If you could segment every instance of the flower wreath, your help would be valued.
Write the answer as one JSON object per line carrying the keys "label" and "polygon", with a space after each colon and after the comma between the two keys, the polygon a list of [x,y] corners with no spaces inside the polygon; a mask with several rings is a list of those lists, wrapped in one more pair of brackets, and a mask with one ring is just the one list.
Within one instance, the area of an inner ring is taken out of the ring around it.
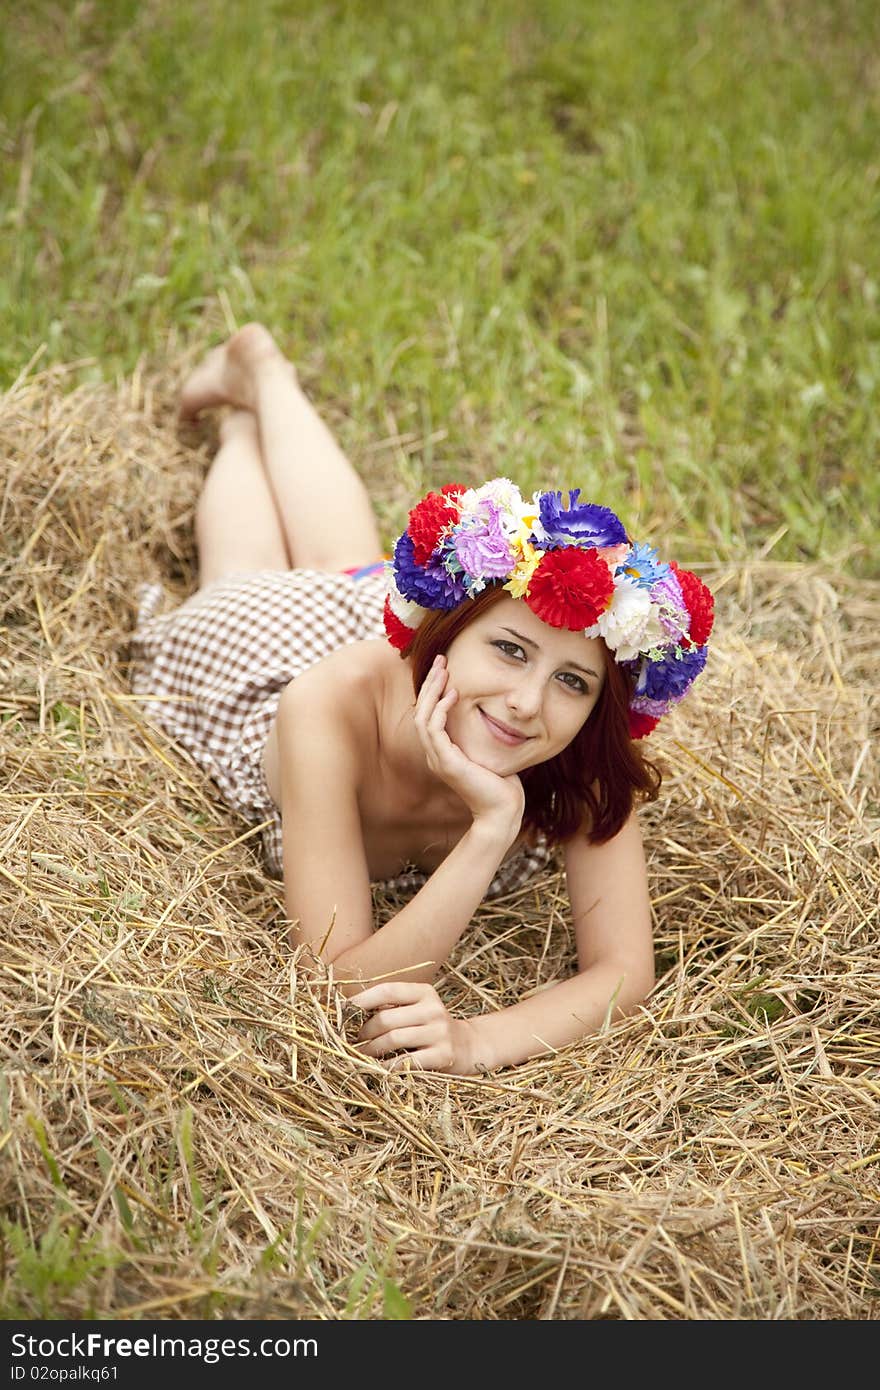
{"label": "flower wreath", "polygon": [[580,502],[580,490],[537,492],[526,502],[514,482],[500,476],[474,489],[452,484],[425,496],[409,513],[408,524],[385,567],[388,587],[384,612],[386,633],[392,645],[404,654],[429,610],[451,610],[492,583],[499,583],[549,625],[600,637],[631,679],[630,732],[635,739],[650,734],[662,716],[685,695],[705,665],[714,612],[713,594],[695,574],[659,560],[655,549],[630,540],[620,519],[606,506]]}

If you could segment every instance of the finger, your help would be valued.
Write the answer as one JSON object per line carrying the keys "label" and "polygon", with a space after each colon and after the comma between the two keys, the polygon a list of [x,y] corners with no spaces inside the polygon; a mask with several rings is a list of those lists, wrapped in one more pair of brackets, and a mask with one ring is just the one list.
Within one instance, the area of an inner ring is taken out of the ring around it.
{"label": "finger", "polygon": [[438,701],[442,697],[447,677],[445,669],[432,669],[428,676],[423,684],[415,705],[415,718],[417,725],[422,721],[426,722],[430,717]]}
{"label": "finger", "polygon": [[386,981],[372,986],[358,993],[349,996],[348,1002],[362,1009],[369,1010],[390,1006],[413,1004],[429,993],[437,994],[431,985],[423,982]]}
{"label": "finger", "polygon": [[457,692],[453,691],[449,695],[442,698],[431,712],[420,724],[417,720],[416,726],[421,745],[432,767],[441,769],[446,765],[453,750],[458,752],[446,729],[447,717],[457,698]]}
{"label": "finger", "polygon": [[429,729],[436,727],[445,728],[446,720],[450,710],[458,698],[458,692],[454,687],[448,686],[427,713],[426,724]]}
{"label": "finger", "polygon": [[356,1044],[356,1049],[366,1055],[379,1058],[394,1053],[404,1052],[413,1053],[436,1044],[438,1040],[436,1031],[424,1025],[414,1027],[393,1028],[374,1038]]}
{"label": "finger", "polygon": [[444,658],[438,656],[430,668],[423,682],[421,690],[443,684],[447,678],[448,672]]}
{"label": "finger", "polygon": [[448,716],[458,697],[457,692],[453,690],[445,694],[436,704],[426,723],[426,735],[434,742],[435,746],[446,748],[451,742],[446,728]]}
{"label": "finger", "polygon": [[393,1008],[382,1008],[371,1014],[364,1022],[358,1034],[358,1041],[365,1041],[373,1039],[391,1030],[426,1025],[442,1011],[442,1005],[437,1001],[436,1008],[432,1009],[430,1001],[422,1000],[415,1004],[398,1006]]}
{"label": "finger", "polygon": [[437,717],[438,713],[442,710],[445,723],[445,717],[452,704],[454,704],[458,697],[458,692],[454,687],[448,686],[438,698],[429,717],[429,722]]}
{"label": "finger", "polygon": [[[448,691],[442,691],[439,687],[428,692],[421,704],[416,707],[415,720],[417,727],[421,726],[427,729],[436,715],[438,710],[442,708],[449,695]],[[445,724],[445,712],[442,720]]]}
{"label": "finger", "polygon": [[448,1049],[441,1046],[434,1046],[414,1052],[401,1053],[391,1057],[375,1059],[389,1072],[425,1071],[448,1072],[451,1068],[452,1059]]}

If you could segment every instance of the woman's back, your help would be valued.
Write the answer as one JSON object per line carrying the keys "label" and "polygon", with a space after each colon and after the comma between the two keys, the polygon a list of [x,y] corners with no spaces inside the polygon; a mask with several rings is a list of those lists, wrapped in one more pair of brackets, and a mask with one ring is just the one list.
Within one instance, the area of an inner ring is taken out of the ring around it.
{"label": "woman's back", "polygon": [[227,803],[251,822],[271,821],[263,836],[267,868],[279,877],[283,867],[276,805],[267,788],[263,768],[263,751],[276,714],[280,695],[288,683],[341,646],[377,636],[382,632],[383,579],[380,570],[362,579],[322,571],[290,570],[235,574],[208,584],[171,612],[153,616],[163,592],[154,585],[145,590],[133,642],[133,689],[144,701],[150,716],[216,781]]}

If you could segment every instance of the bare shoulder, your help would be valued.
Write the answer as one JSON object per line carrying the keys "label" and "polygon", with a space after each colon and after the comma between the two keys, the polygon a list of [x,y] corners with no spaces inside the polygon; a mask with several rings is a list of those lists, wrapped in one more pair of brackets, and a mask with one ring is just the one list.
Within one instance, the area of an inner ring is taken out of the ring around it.
{"label": "bare shoulder", "polygon": [[378,710],[388,672],[388,655],[397,656],[384,642],[364,641],[343,646],[290,682],[282,693],[277,714],[267,742],[264,759],[267,784],[275,803],[281,805],[281,758],[299,757],[311,763],[323,762],[336,773],[345,772],[356,783],[378,739]]}
{"label": "bare shoulder", "polygon": [[282,695],[282,702],[302,708],[314,703],[337,713],[351,709],[354,713],[371,691],[376,690],[384,679],[387,661],[382,648],[387,645],[375,640],[351,643],[339,648],[319,661],[289,683]]}

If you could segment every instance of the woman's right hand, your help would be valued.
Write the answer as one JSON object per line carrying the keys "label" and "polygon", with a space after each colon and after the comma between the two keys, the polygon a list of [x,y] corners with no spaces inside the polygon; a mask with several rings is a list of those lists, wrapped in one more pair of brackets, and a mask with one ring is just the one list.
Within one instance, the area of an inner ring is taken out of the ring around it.
{"label": "woman's right hand", "polygon": [[496,827],[509,829],[511,844],[519,832],[525,807],[525,796],[520,778],[515,774],[501,776],[473,761],[452,740],[446,731],[447,718],[458,697],[457,690],[448,686],[448,673],[445,656],[437,656],[423,684],[415,706],[415,723],[429,769],[460,796],[470,810],[475,820],[486,821]]}

